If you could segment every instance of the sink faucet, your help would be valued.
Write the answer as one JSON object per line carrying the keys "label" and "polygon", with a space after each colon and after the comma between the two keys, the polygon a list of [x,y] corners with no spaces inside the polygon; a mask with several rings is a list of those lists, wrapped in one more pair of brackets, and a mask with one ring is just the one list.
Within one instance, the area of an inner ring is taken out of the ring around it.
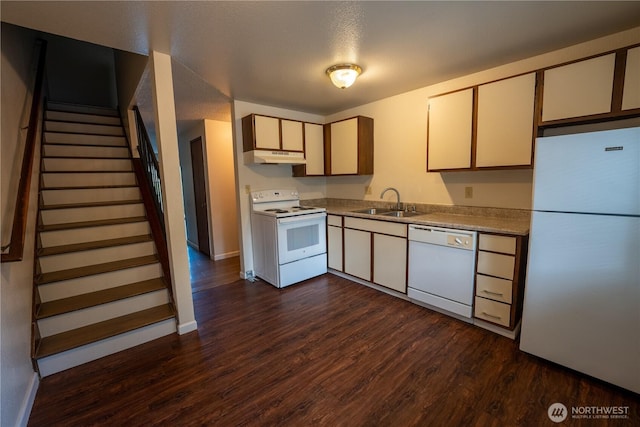
{"label": "sink faucet", "polygon": [[387,187],[389,188],[384,189],[381,194],[380,197],[382,199],[385,193],[390,190],[395,192],[397,197],[397,205],[396,210],[401,211],[402,209],[402,204],[400,199],[400,195],[397,189],[396,189],[392,187]]}

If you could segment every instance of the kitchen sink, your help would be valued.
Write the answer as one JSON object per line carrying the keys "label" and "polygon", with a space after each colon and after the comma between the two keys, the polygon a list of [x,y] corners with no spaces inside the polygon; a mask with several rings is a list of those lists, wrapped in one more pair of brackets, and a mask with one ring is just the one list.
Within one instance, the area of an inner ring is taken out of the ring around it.
{"label": "kitchen sink", "polygon": [[387,209],[369,208],[365,209],[355,210],[352,212],[357,213],[367,214],[374,215],[384,215],[388,213],[392,213]]}
{"label": "kitchen sink", "polygon": [[402,211],[389,211],[391,212],[386,212],[380,213],[380,215],[394,217],[411,217],[420,215],[424,214],[420,212]]}

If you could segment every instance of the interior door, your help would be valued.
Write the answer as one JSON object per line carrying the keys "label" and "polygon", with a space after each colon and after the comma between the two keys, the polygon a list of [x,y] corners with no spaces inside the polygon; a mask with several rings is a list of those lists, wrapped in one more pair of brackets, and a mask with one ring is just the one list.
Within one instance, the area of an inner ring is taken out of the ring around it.
{"label": "interior door", "polygon": [[200,252],[210,256],[208,215],[205,179],[205,171],[203,157],[203,149],[201,136],[191,141],[191,148],[192,170],[193,177],[196,220],[197,224],[198,246]]}

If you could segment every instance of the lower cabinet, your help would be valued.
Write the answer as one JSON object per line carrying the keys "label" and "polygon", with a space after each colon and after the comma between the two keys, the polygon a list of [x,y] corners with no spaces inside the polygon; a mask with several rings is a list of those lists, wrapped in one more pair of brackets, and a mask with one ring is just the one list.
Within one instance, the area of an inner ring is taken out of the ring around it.
{"label": "lower cabinet", "polygon": [[525,277],[527,237],[518,236],[508,236],[479,233],[474,306],[474,318],[493,324],[510,331],[514,331],[518,326],[521,320]]}
{"label": "lower cabinet", "polygon": [[343,231],[342,224],[343,216],[329,215],[327,217],[327,241],[328,263],[328,267],[335,270],[343,271]]}
{"label": "lower cabinet", "polygon": [[344,273],[357,277],[366,281],[374,283],[406,294],[407,239],[407,228],[406,224],[349,217],[344,217]]}

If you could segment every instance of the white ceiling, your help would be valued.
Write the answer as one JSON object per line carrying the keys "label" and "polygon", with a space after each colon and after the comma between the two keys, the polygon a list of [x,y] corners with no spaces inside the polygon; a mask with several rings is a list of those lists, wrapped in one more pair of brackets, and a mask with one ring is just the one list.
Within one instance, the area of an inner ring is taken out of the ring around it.
{"label": "white ceiling", "polygon": [[[1,0],[1,21],[144,55],[154,49],[172,55],[177,73],[185,79],[176,90],[180,98],[202,106],[203,110],[217,109],[231,98],[325,115],[421,87],[635,27],[640,21],[640,2],[553,1],[539,2],[410,2],[390,1],[330,2],[326,1],[280,2],[209,1],[147,2],[128,1],[18,2]],[[363,74],[353,87],[342,91],[331,85],[324,71],[329,65],[343,62],[356,62],[364,68]],[[183,115],[192,114],[177,107]]]}

